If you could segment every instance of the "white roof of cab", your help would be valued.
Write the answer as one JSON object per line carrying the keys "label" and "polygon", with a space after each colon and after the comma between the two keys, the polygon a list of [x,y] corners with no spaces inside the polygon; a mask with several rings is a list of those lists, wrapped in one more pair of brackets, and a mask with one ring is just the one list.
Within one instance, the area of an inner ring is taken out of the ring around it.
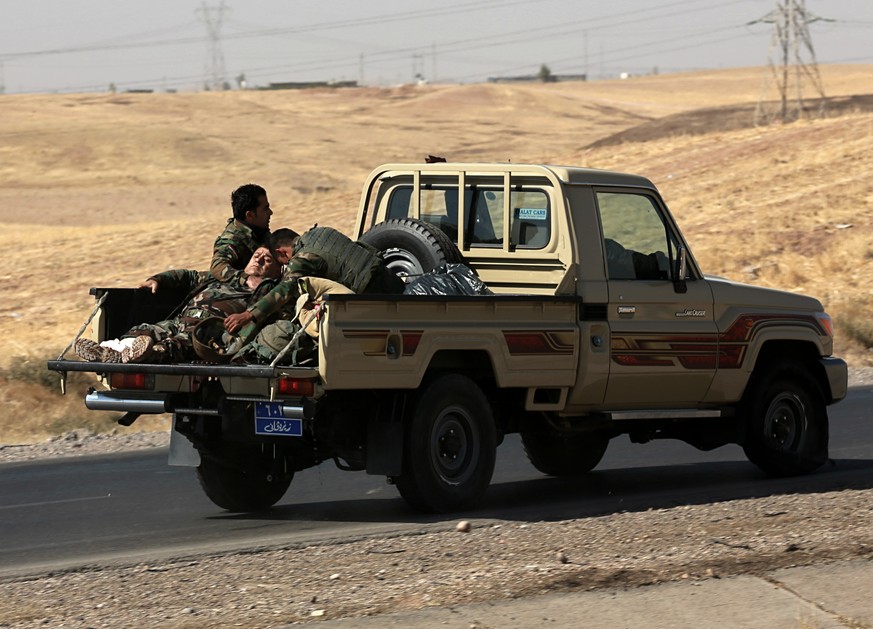
{"label": "white roof of cab", "polygon": [[437,163],[400,164],[385,164],[375,169],[371,176],[390,177],[405,175],[418,171],[423,174],[428,173],[444,173],[448,175],[463,172],[468,176],[502,174],[508,172],[513,176],[542,176],[556,179],[565,184],[627,186],[655,189],[654,183],[642,176],[599,169],[541,164],[484,163],[439,162]]}

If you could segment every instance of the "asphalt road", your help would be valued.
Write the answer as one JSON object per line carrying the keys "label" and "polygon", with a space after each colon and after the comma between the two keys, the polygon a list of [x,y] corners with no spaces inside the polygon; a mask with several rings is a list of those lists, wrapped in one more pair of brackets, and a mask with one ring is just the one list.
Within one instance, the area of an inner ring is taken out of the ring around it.
{"label": "asphalt road", "polygon": [[632,445],[625,436],[612,441],[601,465],[583,479],[556,479],[542,476],[526,461],[518,437],[512,434],[498,450],[497,468],[487,497],[476,511],[448,516],[423,516],[411,511],[384,478],[337,470],[331,462],[298,474],[285,497],[269,515],[229,514],[214,506],[201,491],[192,468],[167,467],[165,451],[0,464],[0,577],[87,566],[146,561],[234,549],[264,547],[430,528],[448,528],[461,518],[535,521],[564,519],[768,495],[873,487],[873,387],[852,388],[847,399],[830,409],[832,462],[814,475],[792,479],[768,479],[746,460],[740,448],[733,445],[704,453],[676,440]]}

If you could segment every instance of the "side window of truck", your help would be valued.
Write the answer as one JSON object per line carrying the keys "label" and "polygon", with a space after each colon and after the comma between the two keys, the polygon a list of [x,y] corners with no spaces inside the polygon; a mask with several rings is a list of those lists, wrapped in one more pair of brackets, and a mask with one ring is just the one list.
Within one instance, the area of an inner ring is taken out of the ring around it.
{"label": "side window of truck", "polygon": [[608,275],[610,280],[670,280],[672,276],[670,261],[676,248],[676,242],[654,200],[644,194],[597,192],[597,198],[603,233]]}
{"label": "side window of truck", "polygon": [[[512,190],[510,200],[512,213],[509,234],[512,244],[521,249],[543,249],[551,240],[551,212],[548,195],[543,190]],[[504,189],[491,189],[480,187],[470,187],[465,191],[466,245],[472,247],[502,246],[504,237]],[[442,231],[456,240],[458,232],[457,188],[435,186],[421,189],[419,214],[421,219],[439,226]],[[412,186],[399,186],[392,191],[389,198],[387,212],[388,219],[409,217],[410,213]]]}

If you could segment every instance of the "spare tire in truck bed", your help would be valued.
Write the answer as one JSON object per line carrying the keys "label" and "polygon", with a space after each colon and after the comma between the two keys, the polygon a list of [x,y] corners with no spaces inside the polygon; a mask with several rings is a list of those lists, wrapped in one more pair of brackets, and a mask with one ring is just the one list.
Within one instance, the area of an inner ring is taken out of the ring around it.
{"label": "spare tire in truck bed", "polygon": [[370,245],[381,251],[389,269],[401,277],[421,275],[443,264],[463,263],[463,256],[451,238],[433,224],[416,219],[406,218],[396,218],[387,220],[374,226],[361,237],[360,241]]}

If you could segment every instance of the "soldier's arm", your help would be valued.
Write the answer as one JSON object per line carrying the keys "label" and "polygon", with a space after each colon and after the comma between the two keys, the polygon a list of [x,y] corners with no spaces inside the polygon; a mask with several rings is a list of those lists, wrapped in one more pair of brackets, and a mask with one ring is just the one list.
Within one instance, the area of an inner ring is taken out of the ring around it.
{"label": "soldier's arm", "polygon": [[152,276],[147,280],[154,280],[157,284],[157,290],[166,289],[179,289],[188,293],[201,283],[208,275],[207,273],[190,270],[170,270]]}
{"label": "soldier's arm", "polygon": [[236,244],[219,237],[216,241],[214,247],[213,256],[210,268],[211,275],[223,283],[228,283],[234,286],[244,286],[249,274],[247,274],[238,267],[244,267],[248,261],[242,261],[240,257],[240,253]]}

